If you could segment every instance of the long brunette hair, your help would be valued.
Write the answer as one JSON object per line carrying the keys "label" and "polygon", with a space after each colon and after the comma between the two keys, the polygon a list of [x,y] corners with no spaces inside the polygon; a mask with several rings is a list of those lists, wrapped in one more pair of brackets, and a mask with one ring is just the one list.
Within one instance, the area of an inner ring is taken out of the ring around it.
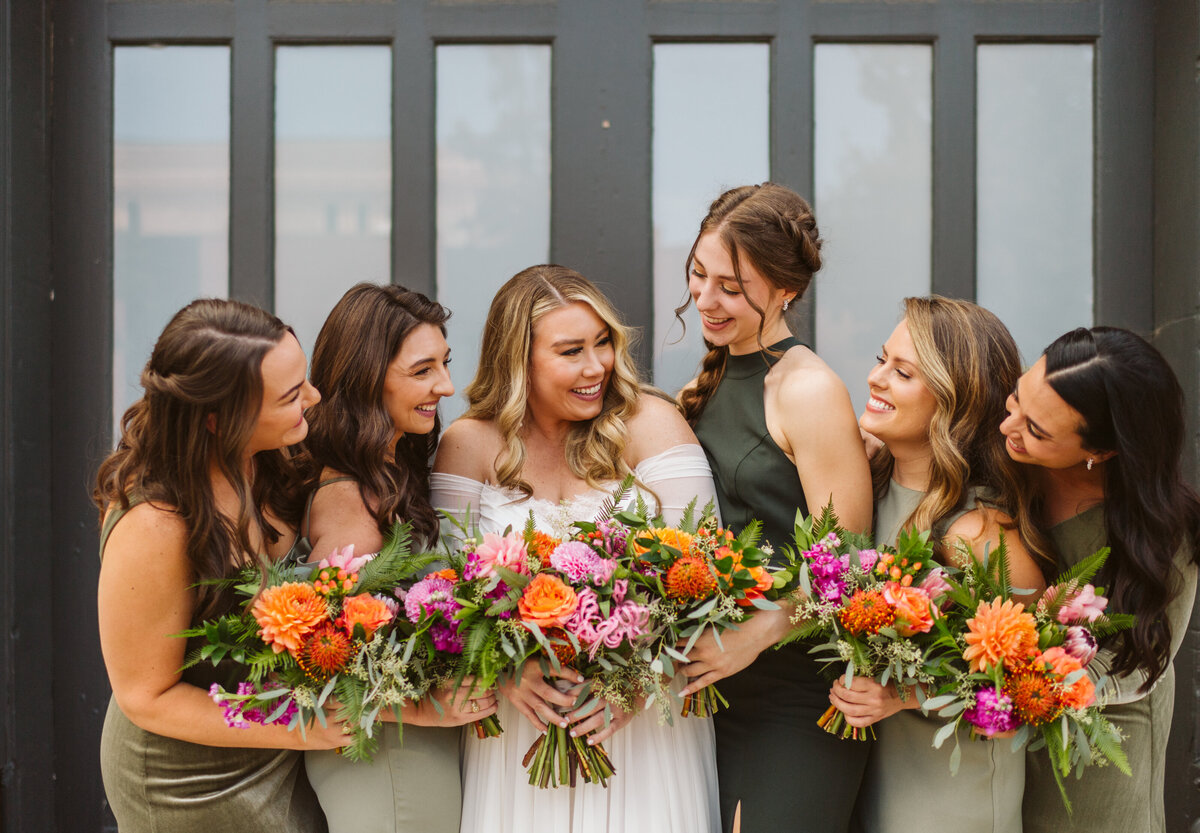
{"label": "long brunette hair", "polygon": [[396,518],[410,522],[416,538],[430,545],[438,539],[438,520],[429,500],[430,460],[438,441],[441,420],[435,417],[433,430],[425,435],[406,433],[394,444],[395,429],[382,398],[388,368],[410,334],[422,323],[438,327],[444,335],[450,312],[423,294],[398,286],[361,283],[351,288],[332,309],[315,342],[310,377],[324,398],[309,413],[310,428],[302,459],[309,491],[318,487],[322,470],[327,467],[355,478],[365,505],[370,508],[381,533],[386,534]]}
{"label": "long brunette hair", "polygon": [[[255,526],[268,542],[278,541],[281,535],[265,518],[261,509],[268,507],[279,517],[294,524],[298,477],[287,451],[273,450],[256,453],[252,473],[244,467],[245,452],[263,402],[262,362],[266,354],[293,331],[276,317],[258,308],[235,301],[204,299],[195,301],[176,313],[159,337],[140,377],[144,395],[124,412],[118,445],[100,466],[93,497],[103,516],[116,505],[127,510],[134,500],[143,499],[170,509],[182,518],[188,531],[186,553],[196,581],[225,578],[256,558],[250,532]],[[240,502],[237,517],[229,518],[218,509],[212,487],[212,465],[230,482]],[[222,612],[230,594],[203,582],[197,586],[197,620]]]}

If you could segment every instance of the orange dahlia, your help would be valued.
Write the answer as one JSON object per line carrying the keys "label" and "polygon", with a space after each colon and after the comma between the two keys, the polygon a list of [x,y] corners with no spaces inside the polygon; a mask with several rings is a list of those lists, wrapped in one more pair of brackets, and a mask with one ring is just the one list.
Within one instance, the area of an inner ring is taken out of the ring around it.
{"label": "orange dahlia", "polygon": [[342,630],[327,622],[322,624],[310,633],[304,641],[297,660],[303,670],[311,677],[318,678],[327,677],[341,670],[350,657],[352,648],[350,639]]}
{"label": "orange dahlia", "polygon": [[990,602],[984,602],[979,605],[974,618],[967,620],[968,630],[965,639],[968,644],[963,656],[972,671],[985,671],[989,667],[1005,662],[1012,663],[1026,658],[1036,653],[1038,638],[1035,621],[1032,615],[1024,611],[1024,605],[997,597]]}
{"label": "orange dahlia", "polygon": [[377,629],[391,622],[393,618],[392,610],[381,600],[366,593],[348,597],[344,600],[341,614],[337,623],[347,634],[353,636],[355,625],[361,625],[368,640]]}
{"label": "orange dahlia", "polygon": [[697,600],[709,598],[717,590],[717,581],[705,560],[697,556],[689,555],[676,560],[666,573],[664,582],[668,598],[680,600]]}
{"label": "orange dahlia", "polygon": [[886,601],[882,592],[875,590],[857,590],[842,609],[837,613],[842,624],[851,634],[876,633],[881,629],[894,623],[895,616],[894,608]]}
{"label": "orange dahlia", "polygon": [[457,582],[459,577],[457,571],[452,568],[446,568],[430,574],[434,577],[445,579],[451,582]]}
{"label": "orange dahlia", "polygon": [[[1039,655],[1037,661],[1058,677],[1061,682],[1072,673],[1082,670],[1083,666],[1079,659],[1070,654],[1063,647],[1052,647]],[[1072,685],[1060,684],[1059,690],[1061,699],[1064,706],[1077,709],[1084,709],[1095,703],[1095,688],[1090,678],[1084,673]]]}
{"label": "orange dahlia", "polygon": [[1036,726],[1047,723],[1055,719],[1061,711],[1063,704],[1055,689],[1054,684],[1042,673],[1035,668],[1030,668],[1020,673],[1009,675],[1004,684],[1004,692],[1013,700],[1013,707],[1022,722]]}
{"label": "orange dahlia", "polygon": [[303,638],[328,616],[327,604],[310,583],[290,582],[265,589],[252,606],[252,614],[260,627],[259,635],[277,654],[286,649],[295,656],[300,648]]}

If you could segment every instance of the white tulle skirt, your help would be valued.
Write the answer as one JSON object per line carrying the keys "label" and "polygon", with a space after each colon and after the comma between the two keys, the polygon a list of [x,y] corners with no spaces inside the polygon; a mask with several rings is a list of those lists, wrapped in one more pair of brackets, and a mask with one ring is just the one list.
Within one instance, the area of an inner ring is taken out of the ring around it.
{"label": "white tulle skirt", "polygon": [[466,730],[463,764],[463,805],[461,833],[719,833],[719,816],[714,734],[711,719],[675,717],[673,725],[659,724],[657,708],[640,713],[604,744],[616,771],[606,787],[593,784],[543,789],[529,785],[522,758],[539,733],[502,695],[498,714],[505,731],[499,738],[478,739],[471,730]]}

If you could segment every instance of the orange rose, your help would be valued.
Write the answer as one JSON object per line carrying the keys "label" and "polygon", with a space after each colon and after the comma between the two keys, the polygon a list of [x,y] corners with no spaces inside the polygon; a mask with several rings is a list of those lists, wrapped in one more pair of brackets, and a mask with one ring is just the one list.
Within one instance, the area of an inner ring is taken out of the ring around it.
{"label": "orange rose", "polygon": [[890,581],[885,587],[883,592],[885,600],[895,608],[896,628],[899,635],[903,637],[909,637],[919,633],[927,633],[933,628],[934,612],[928,595],[920,589]]}
{"label": "orange rose", "polygon": [[997,597],[990,602],[981,603],[978,607],[974,618],[967,620],[969,630],[965,637],[968,646],[962,656],[969,662],[970,671],[985,671],[989,667],[1005,662],[1012,663],[1025,659],[1036,653],[1038,639],[1035,621],[1032,615],[1024,611],[1024,605]]}
{"label": "orange rose", "polygon": [[746,568],[741,565],[739,556],[738,563],[735,568],[746,569],[757,584],[744,590],[745,597],[736,601],[739,605],[745,607],[753,606],[753,599],[762,598],[765,591],[773,587],[773,579],[769,572],[762,566],[757,566]]}
{"label": "orange rose", "polygon": [[522,619],[544,630],[551,627],[562,627],[578,607],[578,598],[574,590],[556,576],[541,572],[527,586],[518,602],[518,609]]}
{"label": "orange rose", "polygon": [[344,599],[342,611],[337,623],[349,636],[353,636],[355,625],[362,625],[368,639],[379,628],[389,623],[393,617],[393,613],[384,602],[368,594],[361,594]]}
{"label": "orange rose", "polygon": [[[1060,697],[1064,706],[1076,709],[1084,709],[1096,702],[1094,685],[1086,673],[1069,686],[1063,685]],[[1083,666],[1078,659],[1067,652],[1061,646],[1048,649],[1038,657],[1038,663],[1045,663],[1053,673],[1059,677],[1060,681],[1076,671],[1082,670]]]}

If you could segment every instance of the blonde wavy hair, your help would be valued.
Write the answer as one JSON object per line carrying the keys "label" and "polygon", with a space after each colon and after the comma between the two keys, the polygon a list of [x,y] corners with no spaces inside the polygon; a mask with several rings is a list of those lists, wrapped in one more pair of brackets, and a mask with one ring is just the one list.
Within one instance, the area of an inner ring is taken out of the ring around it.
{"label": "blonde wavy hair", "polygon": [[464,392],[470,405],[464,417],[492,421],[500,431],[505,446],[495,461],[498,485],[532,495],[532,487],[521,476],[527,453],[519,432],[526,413],[529,391],[529,372],[535,328],[546,314],[574,303],[585,303],[610,329],[615,357],[614,367],[604,397],[601,413],[593,419],[574,424],[569,431],[565,453],[570,470],[594,488],[627,475],[630,471],[622,456],[628,439],[627,421],[637,410],[640,391],[638,370],[630,354],[634,336],[605,296],[581,274],[562,266],[550,264],[528,267],[506,282],[494,297],[485,323],[478,371]]}
{"label": "blonde wavy hair", "polygon": [[[931,462],[929,488],[903,526],[915,529],[935,529],[962,504],[969,487],[985,487],[992,490],[996,505],[1014,518],[1019,535],[1034,555],[1047,561],[1052,560],[1051,546],[1027,510],[1032,487],[1025,470],[1008,456],[998,427],[1007,414],[1005,402],[1022,371],[1019,351],[1009,331],[993,313],[971,302],[935,296],[904,298],[905,318],[917,357],[923,382],[935,399],[937,405],[929,427]],[[887,491],[895,461],[886,446],[871,460],[876,499]]]}

